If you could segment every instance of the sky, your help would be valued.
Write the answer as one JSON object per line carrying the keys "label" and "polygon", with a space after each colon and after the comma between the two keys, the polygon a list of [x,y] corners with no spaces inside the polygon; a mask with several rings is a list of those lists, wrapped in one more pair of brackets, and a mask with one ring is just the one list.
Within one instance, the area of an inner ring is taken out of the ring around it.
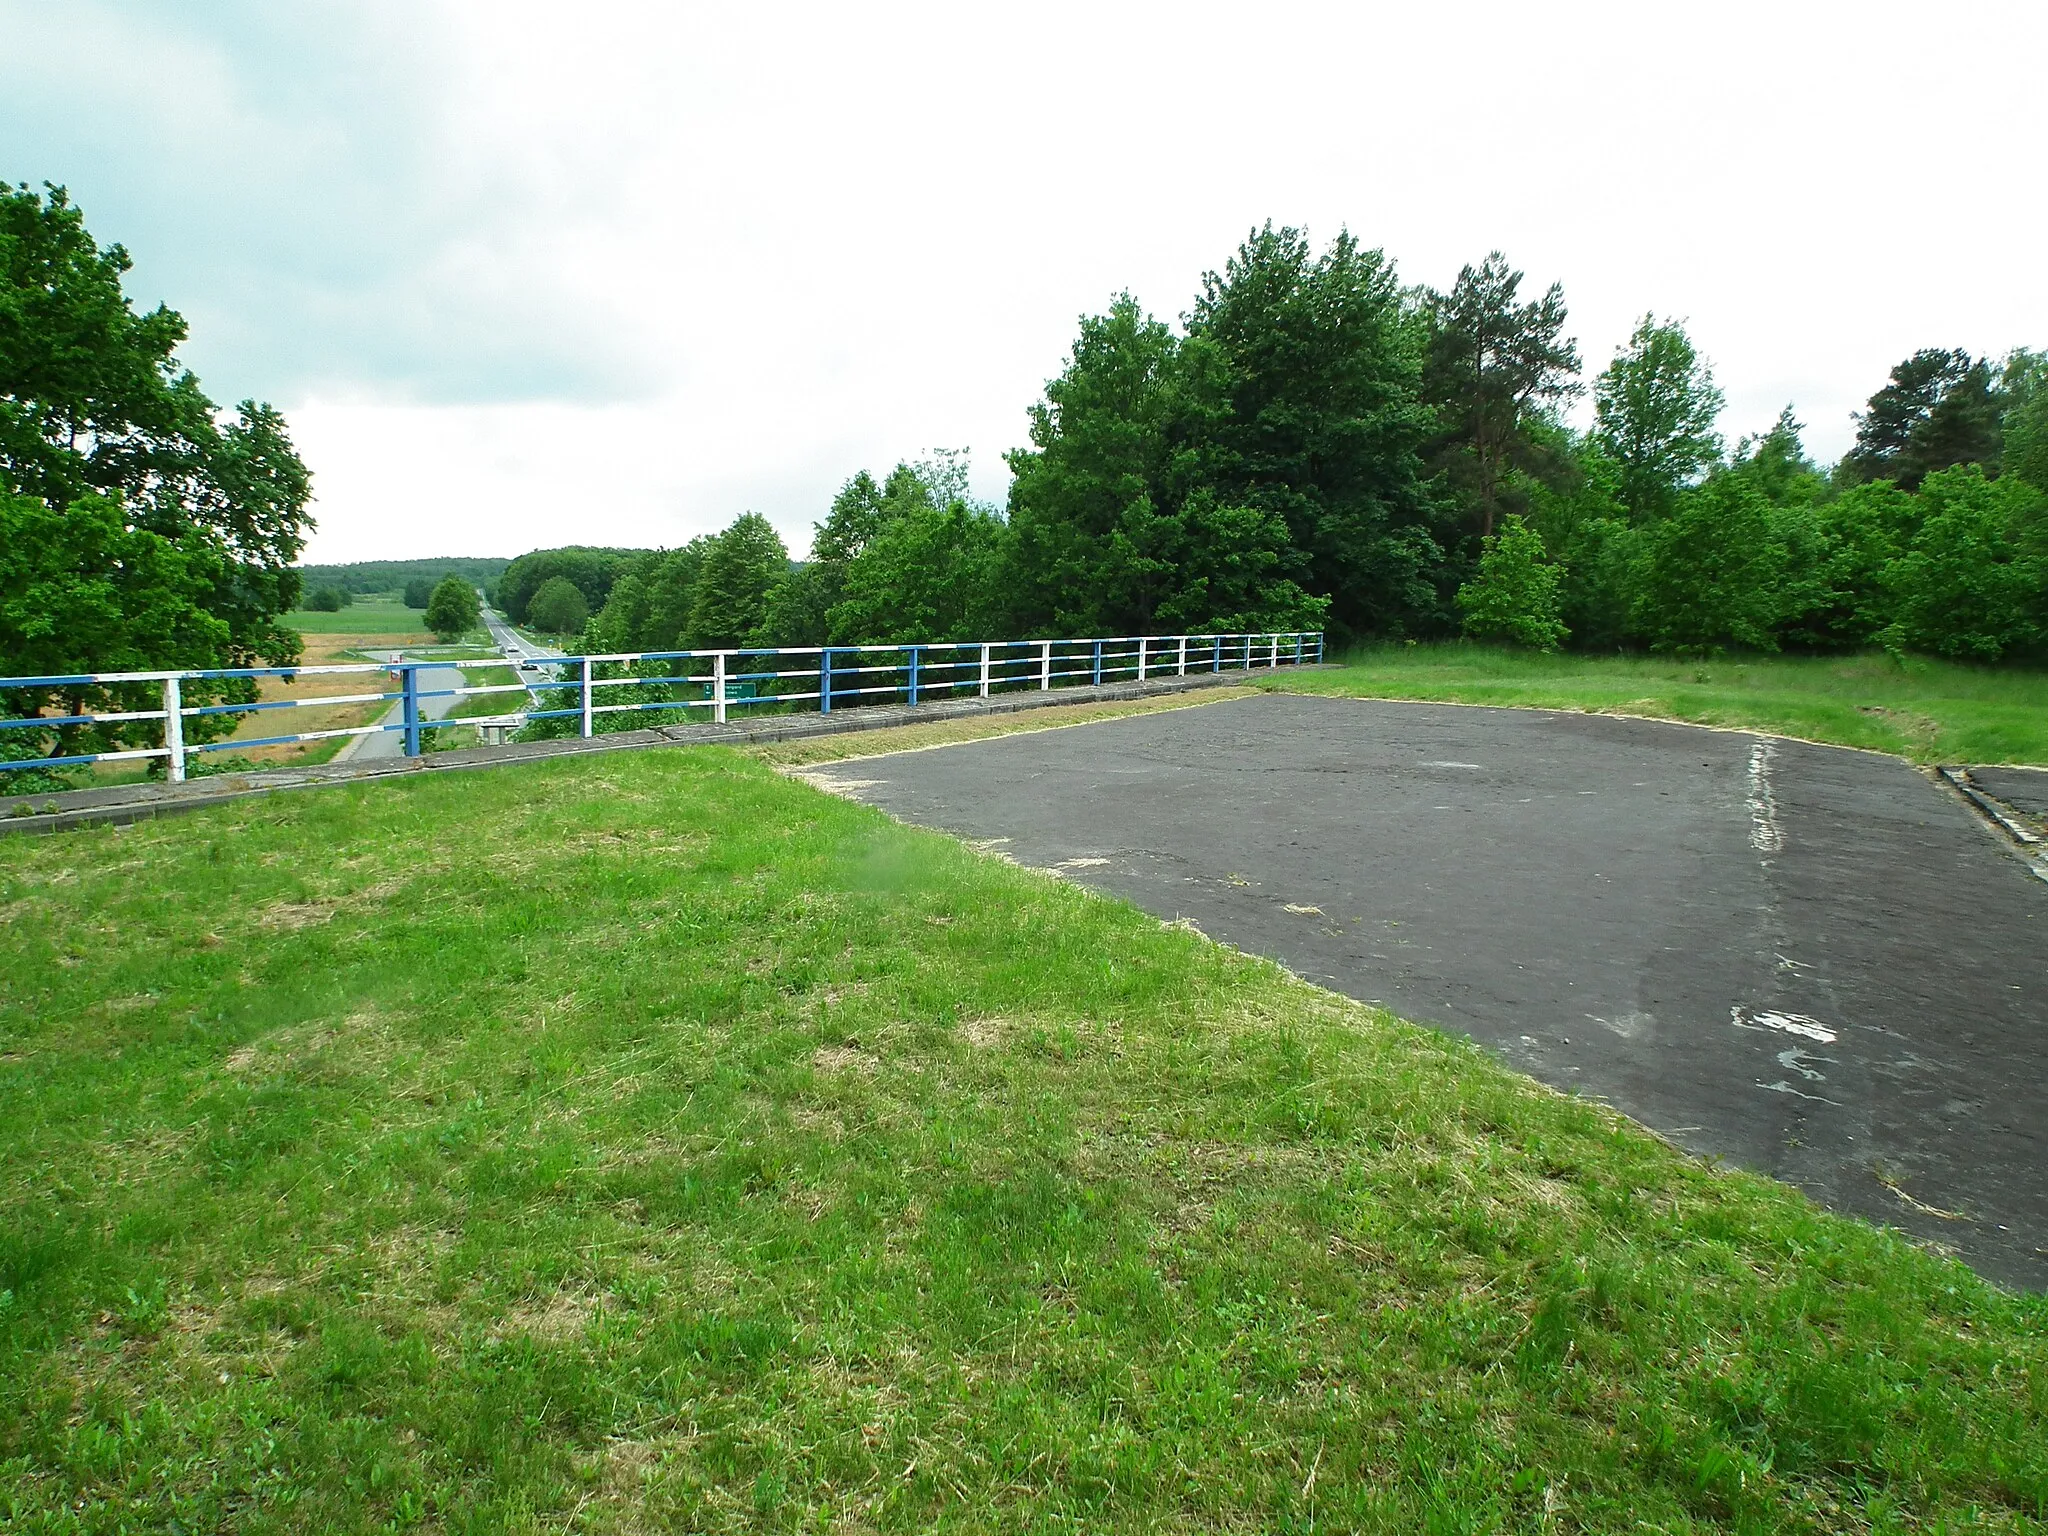
{"label": "sky", "polygon": [[1253,226],[1269,220],[1384,247],[1407,282],[1441,286],[1500,248],[1536,291],[1561,281],[1590,377],[1646,311],[1683,320],[1725,390],[1730,441],[1794,407],[1815,456],[1832,460],[1853,440],[1852,413],[1914,349],[2048,347],[2046,5],[1996,0],[1626,4],[1122,4],[844,5],[188,0],[180,4],[0,0],[0,178],[67,185],[99,240],[129,248],[136,304],[170,303],[192,327],[182,355],[217,402],[263,399],[282,407],[315,480],[313,561],[508,554],[565,542],[671,546],[758,510],[799,553],[843,481],[943,447],[971,450],[976,494],[1000,503],[1031,404],[1061,366],[1079,320],[1124,292],[1174,319]]}

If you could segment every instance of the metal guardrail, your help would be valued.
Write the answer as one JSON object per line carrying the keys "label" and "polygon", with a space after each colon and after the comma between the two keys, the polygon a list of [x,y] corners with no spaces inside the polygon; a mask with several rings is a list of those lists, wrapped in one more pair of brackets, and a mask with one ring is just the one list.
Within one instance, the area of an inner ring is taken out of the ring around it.
{"label": "metal guardrail", "polygon": [[[815,702],[820,712],[901,698],[912,707],[932,698],[1058,687],[1316,663],[1323,659],[1324,639],[1320,631],[919,644],[628,652],[518,661],[494,658],[0,678],[0,690],[102,689],[158,684],[161,708],[0,718],[0,732],[162,721],[161,745],[0,761],[0,771],[166,758],[170,781],[181,782],[197,754],[402,731],[405,756],[419,756],[423,734],[448,727],[518,728],[542,720],[574,719],[583,738],[595,734],[597,717],[632,712],[702,712],[711,723],[726,724],[733,711]],[[186,721],[372,703],[395,703],[394,719],[370,725],[247,738],[187,742]],[[396,676],[396,690],[196,705],[183,703],[185,684],[376,673]],[[437,689],[420,687],[421,671],[510,667],[555,669],[571,674],[538,681]],[[529,695],[529,707],[498,716],[429,719],[420,713],[423,700],[509,694]],[[696,696],[605,702],[606,690],[630,687],[691,690]],[[813,658],[810,667],[780,665],[781,658]],[[564,697],[564,707],[530,707]]]}

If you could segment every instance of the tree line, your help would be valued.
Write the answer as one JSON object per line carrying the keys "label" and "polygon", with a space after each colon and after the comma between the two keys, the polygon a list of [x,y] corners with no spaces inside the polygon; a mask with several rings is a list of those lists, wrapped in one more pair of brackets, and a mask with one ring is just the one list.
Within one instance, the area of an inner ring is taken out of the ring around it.
{"label": "tree line", "polygon": [[[959,453],[853,476],[825,510],[802,563],[756,514],[676,549],[536,551],[495,573],[502,606],[590,648],[631,649],[1322,628],[1336,641],[1468,633],[1538,646],[1672,650],[1885,647],[1980,659],[2041,654],[2048,632],[2048,356],[2022,348],[1996,360],[1932,348],[1901,361],[1859,414],[1856,446],[1832,467],[1811,461],[1792,413],[1727,447],[1712,372],[1680,322],[1649,315],[1588,386],[1560,286],[1525,296],[1522,275],[1496,252],[1443,291],[1403,284],[1388,256],[1343,233],[1319,250],[1297,229],[1255,229],[1171,324],[1124,295],[1082,322],[1067,359],[1030,410],[1004,507],[975,501]],[[13,675],[291,664],[300,648],[284,616],[300,599],[310,480],[279,411],[255,400],[223,411],[175,356],[186,322],[166,306],[138,313],[122,290],[127,251],[98,246],[63,189],[0,188],[0,670]],[[66,685],[15,701],[26,714],[148,707],[142,696]],[[150,726],[51,726],[33,745],[71,753],[139,742]],[[196,692],[193,703],[241,697],[249,685],[230,681]],[[447,574],[447,561],[415,563],[407,579]],[[196,734],[226,729],[226,717],[196,717]],[[1591,423],[1571,423],[1590,386]]]}
{"label": "tree line", "polygon": [[1883,647],[1986,660],[2041,651],[2048,631],[2048,355],[2020,349],[1996,363],[1955,350],[1924,350],[1901,362],[1859,415],[1855,448],[1830,468],[1808,457],[1793,412],[1729,447],[1720,431],[1724,397],[1683,323],[1647,314],[1591,383],[1591,423],[1575,428],[1567,413],[1589,390],[1560,285],[1532,295],[1500,252],[1462,271],[1448,292],[1402,285],[1388,257],[1342,234],[1319,252],[1298,229],[1255,230],[1173,326],[1125,295],[1083,321],[1064,367],[1030,411],[1028,444],[1007,455],[1013,483],[1002,509],[972,499],[961,453],[851,478],[816,525],[809,559],[795,563],[767,520],[753,514],[674,550],[544,550],[515,561],[500,585],[515,619],[544,591],[547,624],[591,651],[938,641],[1016,635],[1328,629],[1335,641],[1468,634],[1542,648],[1692,652]]}

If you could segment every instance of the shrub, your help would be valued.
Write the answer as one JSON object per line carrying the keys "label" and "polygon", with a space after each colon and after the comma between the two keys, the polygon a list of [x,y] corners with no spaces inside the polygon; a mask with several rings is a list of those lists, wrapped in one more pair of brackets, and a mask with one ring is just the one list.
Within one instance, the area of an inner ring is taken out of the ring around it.
{"label": "shrub", "polygon": [[1486,538],[1478,578],[1460,587],[1455,601],[1464,614],[1464,630],[1475,637],[1499,639],[1541,650],[1555,650],[1568,633],[1561,617],[1561,570],[1546,559],[1542,538],[1519,517],[1511,514],[1505,518],[1498,533]]}
{"label": "shrub", "polygon": [[337,612],[345,605],[343,593],[336,587],[323,587],[312,592],[306,602],[306,610],[318,612]]}
{"label": "shrub", "polygon": [[1963,659],[1992,660],[2041,638],[2048,605],[2048,497],[2012,476],[1989,482],[1977,465],[1964,465],[1930,474],[1922,484],[1925,517],[1906,552],[1885,569],[1885,583],[1896,600],[1896,620],[1881,636],[1887,644]]}
{"label": "shrub", "polygon": [[402,599],[404,606],[410,609],[423,610],[427,608],[431,600],[434,584],[426,578],[414,578],[406,583],[403,590]]}

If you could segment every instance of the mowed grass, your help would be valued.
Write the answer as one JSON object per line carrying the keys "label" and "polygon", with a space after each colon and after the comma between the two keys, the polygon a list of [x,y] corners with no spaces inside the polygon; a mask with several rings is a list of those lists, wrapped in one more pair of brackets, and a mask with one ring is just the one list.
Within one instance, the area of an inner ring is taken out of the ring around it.
{"label": "mowed grass", "polygon": [[2048,1307],[1762,1179],[1689,1161],[1603,1107],[1551,1093],[1450,1037],[1406,1025],[1111,901],[817,792],[733,751],[622,753],[253,801],[141,827],[0,843],[0,1521],[12,1531],[953,1531],[2032,1530],[2048,1516]]}
{"label": "mowed grass", "polygon": [[1918,762],[2048,764],[2048,671],[2026,666],[1969,666],[1926,658],[1750,656],[1703,660],[1539,654],[1464,642],[1373,647],[1354,653],[1329,670],[1280,676],[1280,687],[1370,697],[1604,711],[1766,731],[1901,755]]}
{"label": "mowed grass", "polygon": [[349,606],[334,612],[327,612],[299,609],[288,612],[278,621],[285,627],[307,635],[330,634],[377,636],[419,636],[425,634],[423,610],[408,608],[395,598],[359,597]]}

